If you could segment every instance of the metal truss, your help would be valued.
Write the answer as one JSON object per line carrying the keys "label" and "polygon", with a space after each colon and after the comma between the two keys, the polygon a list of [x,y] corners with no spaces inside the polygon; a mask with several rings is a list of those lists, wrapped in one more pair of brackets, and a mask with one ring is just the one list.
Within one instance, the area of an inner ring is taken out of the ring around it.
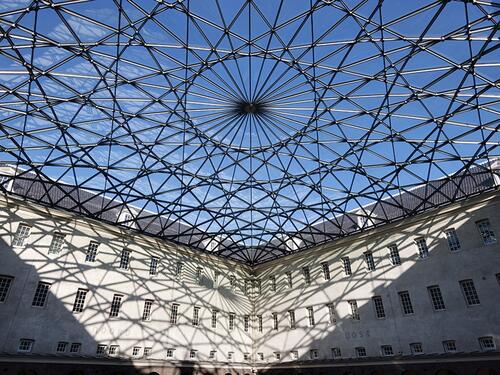
{"label": "metal truss", "polygon": [[0,163],[14,167],[15,173],[5,178],[25,187],[10,192],[39,200],[48,205],[66,209],[250,264],[259,263],[475,194],[493,187],[494,161],[498,154],[498,14],[499,4],[488,1],[208,0],[162,1],[113,0],[21,1],[11,0],[0,3]]}

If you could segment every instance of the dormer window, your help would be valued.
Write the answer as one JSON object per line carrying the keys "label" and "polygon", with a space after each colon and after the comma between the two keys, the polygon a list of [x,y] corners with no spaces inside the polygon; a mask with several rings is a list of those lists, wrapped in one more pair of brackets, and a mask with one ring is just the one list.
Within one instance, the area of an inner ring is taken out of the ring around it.
{"label": "dormer window", "polygon": [[128,227],[134,229],[136,228],[136,224],[135,221],[137,214],[138,213],[132,210],[131,210],[127,207],[125,207],[121,212],[118,219],[118,223]]}
{"label": "dormer window", "polygon": [[375,221],[373,220],[377,218],[377,217],[373,212],[369,212],[364,210],[360,210],[356,213],[357,217],[357,223],[358,229],[365,229],[371,227],[375,225]]}
{"label": "dormer window", "polygon": [[295,237],[291,236],[287,236],[285,241],[284,242],[287,250],[291,251],[295,251],[299,249],[302,246],[303,242],[300,238]]}
{"label": "dormer window", "polygon": [[202,244],[205,249],[206,250],[210,252],[214,252],[218,250],[222,241],[222,237],[217,235],[212,238],[208,238],[202,241]]}

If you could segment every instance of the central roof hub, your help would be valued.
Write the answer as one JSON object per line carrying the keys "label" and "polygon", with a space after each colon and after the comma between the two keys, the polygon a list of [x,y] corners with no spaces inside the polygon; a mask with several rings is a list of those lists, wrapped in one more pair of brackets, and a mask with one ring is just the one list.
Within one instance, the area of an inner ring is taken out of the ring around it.
{"label": "central roof hub", "polygon": [[251,114],[256,115],[262,112],[263,108],[263,104],[255,101],[252,102],[248,101],[242,101],[237,103],[236,107],[237,107],[239,113],[243,115]]}

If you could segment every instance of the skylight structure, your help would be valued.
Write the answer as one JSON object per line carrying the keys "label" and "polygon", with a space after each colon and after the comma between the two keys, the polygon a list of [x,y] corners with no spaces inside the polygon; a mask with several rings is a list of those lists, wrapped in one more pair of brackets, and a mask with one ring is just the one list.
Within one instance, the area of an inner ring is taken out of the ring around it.
{"label": "skylight structure", "polygon": [[494,188],[498,136],[498,5],[488,1],[312,1],[224,0],[146,1],[118,0],[49,2],[12,0],[0,3],[0,162],[5,166],[1,188],[18,195],[251,264],[259,263]]}

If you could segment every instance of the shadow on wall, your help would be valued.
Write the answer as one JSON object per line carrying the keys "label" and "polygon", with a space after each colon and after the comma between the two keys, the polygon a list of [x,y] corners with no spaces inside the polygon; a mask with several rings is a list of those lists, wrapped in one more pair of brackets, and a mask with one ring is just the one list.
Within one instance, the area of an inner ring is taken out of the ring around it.
{"label": "shadow on wall", "polygon": [[[487,361],[488,353],[475,353],[475,362],[456,362],[460,352],[480,351],[478,338],[485,336],[498,337],[500,333],[499,300],[499,287],[495,274],[500,272],[500,257],[499,244],[484,246],[473,223],[485,217],[470,215],[461,227],[456,226],[464,218],[448,217],[445,225],[442,217],[429,219],[432,223],[440,220],[444,227],[455,228],[461,241],[462,249],[451,254],[442,229],[433,231],[436,223],[429,225],[427,232],[417,234],[409,229],[397,242],[403,264],[395,267],[388,261],[388,236],[372,237],[363,251],[373,251],[376,269],[368,272],[364,261],[353,259],[353,276],[344,276],[340,261],[340,257],[352,255],[348,250],[338,255],[336,264],[330,263],[331,280],[325,281],[322,276],[318,254],[311,254],[308,258],[288,265],[287,269],[300,270],[303,265],[310,264],[313,284],[304,288],[303,276],[295,278],[294,287],[303,289],[295,294],[283,290],[279,293],[266,293],[282,298],[272,303],[263,299],[262,305],[280,312],[279,331],[266,331],[256,339],[256,348],[267,348],[267,356],[276,351],[287,357],[291,350],[299,350],[299,362],[286,369],[286,363],[271,363],[258,373],[269,375],[360,375],[417,375],[499,375],[500,361]],[[458,281],[466,279],[473,279],[482,305],[467,307]],[[416,259],[414,239],[420,235],[425,236],[430,251],[428,259]],[[441,311],[434,310],[428,288],[435,285],[439,286],[446,307]],[[374,302],[363,289],[373,290],[372,296],[382,297],[385,317],[376,318]],[[399,293],[408,290],[412,304],[413,313],[403,314]],[[444,354],[443,342],[447,340],[455,340],[457,354]],[[355,321],[350,313],[349,300],[356,300],[360,319]],[[394,357],[403,361],[391,361],[391,357],[381,358],[384,345],[391,345]],[[411,355],[410,343],[421,343],[425,355]],[[287,309],[294,309],[297,329],[290,329]],[[310,328],[306,309],[313,305],[316,324]],[[331,324],[327,304],[334,302],[336,323]],[[366,349],[368,358],[356,358],[357,347]],[[332,348],[339,348],[343,358],[333,360]],[[312,349],[319,350],[318,360],[310,359]],[[499,222],[497,215],[491,212],[492,222]],[[263,280],[269,277],[266,269],[262,275]],[[273,340],[266,333],[276,332]],[[495,233],[500,234],[500,228],[494,228]],[[275,274],[284,274],[285,269],[279,271]],[[418,359],[430,359],[418,363]]]}

